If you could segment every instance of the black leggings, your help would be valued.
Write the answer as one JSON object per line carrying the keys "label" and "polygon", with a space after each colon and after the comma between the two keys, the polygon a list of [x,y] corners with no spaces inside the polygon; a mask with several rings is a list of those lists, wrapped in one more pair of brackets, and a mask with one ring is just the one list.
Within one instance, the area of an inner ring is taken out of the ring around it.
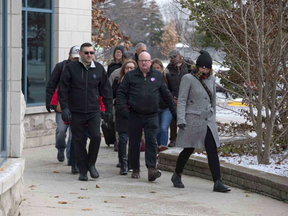
{"label": "black leggings", "polygon": [[[221,178],[220,171],[220,165],[217,150],[216,144],[211,131],[209,127],[207,127],[207,133],[205,139],[205,147],[207,154],[209,167],[212,174],[213,181],[215,182],[219,179]],[[179,155],[177,161],[175,172],[179,174],[183,172],[184,167],[188,160],[190,156],[194,151],[194,148],[184,148]]]}

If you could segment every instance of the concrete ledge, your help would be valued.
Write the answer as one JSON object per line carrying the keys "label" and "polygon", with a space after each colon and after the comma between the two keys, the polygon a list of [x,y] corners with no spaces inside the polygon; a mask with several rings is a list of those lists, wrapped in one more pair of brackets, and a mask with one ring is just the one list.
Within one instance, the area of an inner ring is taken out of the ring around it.
{"label": "concrete ledge", "polygon": [[25,163],[25,159],[21,158],[14,159],[12,158],[8,158],[6,162],[4,164],[1,169],[3,168],[3,171],[0,171],[0,215],[18,215],[19,209],[19,207],[22,201],[23,193],[23,176]]}
{"label": "concrete ledge", "polygon": [[[267,196],[271,197],[278,200],[288,201],[288,178],[247,168],[223,162],[220,162],[220,166],[222,179],[225,184],[242,189],[247,190]],[[185,166],[183,173],[189,175],[207,179],[212,180],[211,173],[207,162],[207,158],[204,158],[192,155]],[[180,149],[174,148],[176,149],[167,150],[160,153],[158,161],[159,162],[158,167],[159,169],[174,172],[176,164]]]}

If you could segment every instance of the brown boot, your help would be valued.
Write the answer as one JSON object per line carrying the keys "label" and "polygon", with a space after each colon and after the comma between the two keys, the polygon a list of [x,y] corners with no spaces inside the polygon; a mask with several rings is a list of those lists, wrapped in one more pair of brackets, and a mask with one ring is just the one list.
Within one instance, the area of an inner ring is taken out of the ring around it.
{"label": "brown boot", "polygon": [[152,168],[154,167],[149,167],[148,170],[148,181],[154,181],[161,176],[161,171],[158,169]]}
{"label": "brown boot", "polygon": [[138,169],[136,169],[132,171],[131,177],[137,179],[141,178],[140,177],[140,170]]}

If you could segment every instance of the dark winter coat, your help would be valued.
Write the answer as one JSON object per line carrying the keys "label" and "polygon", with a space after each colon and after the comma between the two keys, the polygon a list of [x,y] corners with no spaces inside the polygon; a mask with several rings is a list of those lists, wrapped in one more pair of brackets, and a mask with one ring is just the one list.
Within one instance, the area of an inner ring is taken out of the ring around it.
{"label": "dark winter coat", "polygon": [[108,79],[112,73],[113,72],[117,69],[122,67],[122,63],[120,62],[121,63],[112,62],[112,63],[108,65],[107,71]]}
{"label": "dark winter coat", "polygon": [[69,59],[58,63],[56,65],[54,68],[48,83],[46,89],[46,104],[50,104],[51,100],[52,102],[52,98],[54,99],[53,102],[54,101],[53,105],[57,105],[57,100],[55,100],[57,95],[54,96],[54,94],[56,90],[60,80],[61,75],[64,70],[66,66],[70,61]]}
{"label": "dark winter coat", "polygon": [[127,104],[130,111],[134,113],[140,117],[152,117],[157,115],[159,107],[160,97],[162,97],[164,101],[168,106],[171,112],[172,113],[176,114],[176,107],[172,96],[166,85],[164,78],[162,73],[156,70],[152,69],[147,73],[145,78],[139,67],[134,70],[129,72],[125,75],[123,80],[119,88],[118,88],[116,100],[117,100],[117,106],[121,113],[127,111]]}
{"label": "dark winter coat", "polygon": [[[116,108],[116,114],[115,112],[116,121],[116,131],[119,132],[128,133],[128,130],[129,120],[123,118],[122,113],[118,107],[117,108],[117,103],[115,104]],[[114,93],[116,98],[117,91],[121,83],[117,80],[115,79],[112,87],[113,91],[113,95],[114,95]]]}
{"label": "dark winter coat", "polygon": [[183,76],[188,73],[188,69],[187,65],[183,63],[180,67],[176,66],[173,66],[170,62],[170,65],[169,63],[166,69],[170,72],[166,74],[166,76],[168,83],[168,87],[174,97],[178,98],[179,90],[180,83]]}
{"label": "dark winter coat", "polygon": [[58,93],[58,97],[62,110],[69,107],[70,111],[73,112],[83,113],[100,112],[99,96],[101,95],[105,108],[106,112],[112,113],[112,89],[107,76],[105,70],[101,64],[92,60],[90,67],[86,68],[80,60],[79,61],[75,61],[68,64],[65,69],[61,77],[59,85]]}

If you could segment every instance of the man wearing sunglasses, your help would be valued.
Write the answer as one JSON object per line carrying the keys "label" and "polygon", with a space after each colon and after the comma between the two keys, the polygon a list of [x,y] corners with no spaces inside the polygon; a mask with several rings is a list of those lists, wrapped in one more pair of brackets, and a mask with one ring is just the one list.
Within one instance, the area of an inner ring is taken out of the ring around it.
{"label": "man wearing sunglasses", "polygon": [[[166,76],[168,84],[168,87],[172,94],[175,102],[177,106],[177,101],[180,84],[181,80],[184,75],[188,73],[188,69],[187,65],[188,65],[184,60],[184,59],[180,53],[180,50],[176,49],[174,49],[170,51],[169,56],[170,62],[165,70],[167,71]],[[170,143],[167,145],[170,147],[174,147],[176,142],[177,134],[177,122],[172,119],[170,126]],[[170,86],[174,85],[173,86],[173,87]]]}
{"label": "man wearing sunglasses", "polygon": [[[94,53],[94,49],[90,43],[83,43],[80,48],[80,59],[67,65],[59,84],[58,96],[62,109],[62,119],[66,122],[70,122],[70,124],[73,136],[73,142],[75,146],[76,158],[77,166],[80,172],[79,180],[84,181],[88,180],[87,172],[89,171],[92,178],[98,178],[99,174],[95,166],[99,150],[101,140],[100,129],[100,111],[99,96],[102,96],[102,99],[105,106],[105,112],[104,121],[108,122],[112,121],[112,90],[105,70],[101,64],[93,60]],[[87,125],[89,134],[90,141],[88,153],[86,149],[86,136],[85,132]]]}

